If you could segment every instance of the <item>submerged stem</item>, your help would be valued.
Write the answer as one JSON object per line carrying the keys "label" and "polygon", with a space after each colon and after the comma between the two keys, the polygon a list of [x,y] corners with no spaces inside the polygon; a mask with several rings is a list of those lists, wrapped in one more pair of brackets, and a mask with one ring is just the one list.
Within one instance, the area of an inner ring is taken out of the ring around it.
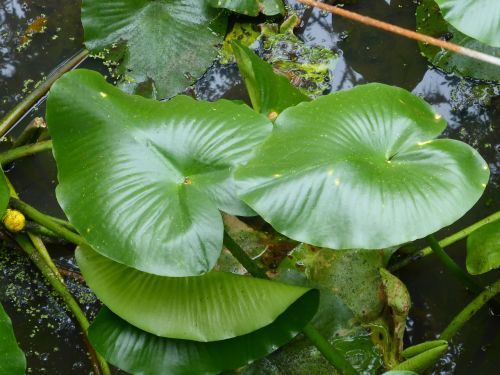
{"label": "submerged stem", "polygon": [[13,161],[17,159],[32,155],[41,152],[52,149],[52,140],[47,140],[49,141],[45,141],[27,145],[16,147],[4,152],[0,153],[0,165],[4,165]]}
{"label": "submerged stem", "polygon": [[452,272],[454,276],[465,284],[468,288],[477,293],[482,292],[483,288],[475,282],[473,278],[458,266],[450,256],[445,252],[436,239],[433,235],[428,235],[426,239],[433,251],[447,269]]}
{"label": "submerged stem", "polygon": [[[330,363],[344,375],[357,375],[358,373],[352,366],[350,362],[345,359],[341,352],[335,349],[320,333],[310,322],[303,329],[302,331]],[[265,271],[257,265],[239,245],[231,238],[227,232],[224,232],[224,245],[231,253],[247,270],[252,276],[265,279],[269,279]]]}
{"label": "submerged stem", "polygon": [[[487,224],[495,221],[500,219],[500,211],[498,211],[490,215],[467,227],[451,235],[438,242],[441,247],[445,247],[453,244],[465,238],[478,229]],[[418,251],[394,264],[389,267],[389,271],[393,272],[398,270],[412,262],[433,253],[432,247],[428,246]]]}
{"label": "submerged stem", "polygon": [[500,279],[491,285],[487,287],[471,302],[455,317],[445,329],[440,336],[440,340],[441,339],[449,341],[456,332],[461,329],[470,318],[490,300],[496,296],[500,291]]}

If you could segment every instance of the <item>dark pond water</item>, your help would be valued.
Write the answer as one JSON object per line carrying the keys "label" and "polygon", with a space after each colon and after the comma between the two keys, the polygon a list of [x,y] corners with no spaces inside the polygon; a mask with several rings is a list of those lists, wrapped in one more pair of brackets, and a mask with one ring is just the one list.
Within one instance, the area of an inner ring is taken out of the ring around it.
{"label": "dark pond water", "polygon": [[[346,89],[366,82],[381,82],[402,87],[415,93],[434,105],[449,123],[446,136],[464,141],[475,147],[489,163],[492,174],[491,181],[482,199],[468,214],[452,227],[443,230],[437,236],[443,237],[500,209],[500,98],[484,94],[482,83],[446,74],[429,66],[414,42],[350,22],[315,10],[305,14],[300,36],[307,43],[341,51],[342,55],[333,72],[331,91]],[[81,48],[82,33],[78,0],[0,0],[0,117],[11,108],[46,74]],[[79,330],[59,303],[47,290],[41,278],[22,256],[13,256],[11,250],[3,248],[0,252],[0,299],[12,318],[18,339],[28,358],[29,374],[88,374],[90,370]],[[406,339],[409,344],[435,337],[459,310],[473,298],[431,255],[403,269],[398,275],[408,285],[413,301]],[[500,365],[500,322],[490,309],[484,309],[456,336],[448,353],[430,373],[435,374],[496,374]],[[8,173],[22,198],[44,211],[56,215],[62,215],[53,194],[56,183],[56,171],[51,155],[45,154],[16,162]],[[246,99],[244,89],[235,67],[215,65],[192,90],[200,98],[213,100],[222,97]],[[371,0],[348,6],[353,10],[414,29],[416,0]],[[90,292],[74,281],[69,284],[91,317],[98,310],[97,302]],[[19,42],[30,22],[45,16],[47,20],[45,33],[33,35],[31,42],[23,48],[19,48]],[[71,269],[74,264],[65,249],[52,246],[58,264]],[[449,253],[463,265],[465,248],[463,241],[449,248]],[[12,131],[16,134],[32,118],[43,113],[44,108],[42,103]],[[499,276],[498,272],[479,280],[486,283]],[[84,66],[98,68],[97,62],[87,61]],[[500,88],[491,85],[490,90],[498,95]]]}

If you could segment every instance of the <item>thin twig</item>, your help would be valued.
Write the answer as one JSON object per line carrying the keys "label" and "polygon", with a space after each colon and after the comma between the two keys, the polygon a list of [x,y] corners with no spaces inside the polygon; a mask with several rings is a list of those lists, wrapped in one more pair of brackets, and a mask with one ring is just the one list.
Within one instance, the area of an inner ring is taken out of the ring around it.
{"label": "thin twig", "polygon": [[498,66],[500,66],[500,58],[445,41],[407,29],[385,22],[334,6],[311,0],[297,0],[302,4],[318,8],[351,20],[389,32],[438,47],[482,61]]}

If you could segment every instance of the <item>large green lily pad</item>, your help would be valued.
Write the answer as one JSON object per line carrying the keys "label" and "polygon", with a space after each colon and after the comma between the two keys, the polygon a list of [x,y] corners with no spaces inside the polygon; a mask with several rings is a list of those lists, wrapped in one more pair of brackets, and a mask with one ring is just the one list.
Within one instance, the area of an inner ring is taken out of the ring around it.
{"label": "large green lily pad", "polygon": [[0,303],[0,374],[19,375],[25,374],[26,366],[26,360],[24,354],[18,346],[13,330],[11,321]]}
{"label": "large green lily pad", "polygon": [[79,247],[76,253],[77,262],[88,284],[102,302],[116,314],[128,322],[141,329],[159,336],[204,342],[228,339],[247,334],[270,324],[291,305],[309,292],[310,288],[292,286],[286,284],[223,272],[213,272],[200,276],[178,278],[166,277],[149,274],[125,266],[99,254],[88,247]]}
{"label": "large green lily pad", "polygon": [[436,0],[443,13],[444,18],[453,26],[463,33],[471,37],[491,46],[500,47],[500,2],[497,0]]}
{"label": "large green lily pad", "polygon": [[[453,43],[494,56],[500,56],[500,49],[487,45],[460,32],[444,20],[437,4],[432,0],[422,0],[417,9],[416,15],[417,27],[417,31],[438,38],[444,38]],[[500,81],[500,67],[495,65],[477,60],[443,49],[436,47],[426,43],[419,43],[420,49],[429,62],[448,73],[456,73],[462,76],[486,80],[496,81]]]}
{"label": "large green lily pad", "polygon": [[97,73],[85,70],[78,70],[64,76],[52,88],[48,100],[47,119],[58,169],[57,198],[69,219],[96,251],[126,265],[148,272],[171,276],[184,276],[197,275],[212,269],[222,249],[223,225],[219,209],[232,214],[245,215],[254,214],[237,198],[231,175],[234,166],[247,160],[271,130],[271,122],[244,105],[223,101],[213,103],[198,101],[182,96],[165,103],[126,94],[109,84]]}
{"label": "large green lily pad", "polygon": [[263,13],[265,15],[272,15],[283,14],[285,11],[283,0],[209,0],[209,4],[214,7],[219,8],[223,8],[239,13],[246,15],[252,16],[256,16],[260,13]]}
{"label": "large green lily pad", "polygon": [[318,293],[308,293],[304,298],[293,304],[271,324],[258,330],[245,335],[225,340],[205,343],[186,340],[178,340],[159,337],[145,332],[129,324],[105,308],[99,314],[89,330],[89,337],[96,350],[102,354],[110,363],[133,374],[162,375],[166,373],[174,375],[179,374],[215,374],[245,365],[272,352],[292,339],[314,315],[318,304]]}
{"label": "large green lily pad", "polygon": [[402,89],[380,84],[369,84],[319,98],[287,109],[277,118],[272,135],[264,142],[250,161],[236,170],[235,177],[241,198],[277,230],[291,238],[318,246],[339,249],[361,248],[368,249],[385,248],[420,238],[454,222],[472,207],[481,195],[488,181],[489,173],[487,164],[475,150],[466,144],[455,140],[435,139],[446,127],[445,121],[432,107],[419,98]]}
{"label": "large green lily pad", "polygon": [[484,226],[473,232],[467,239],[467,252],[466,265],[468,272],[474,275],[485,273],[493,269],[500,267],[500,220],[497,220]]}
{"label": "large green lily pad", "polygon": [[119,2],[112,0],[84,0],[82,4],[82,22],[84,29],[85,46],[94,53],[102,53],[104,57],[120,64],[117,71],[129,84],[128,90],[147,91],[151,95],[163,98],[172,96],[183,90],[201,76],[216,58],[219,45],[223,42],[227,20],[220,10],[210,7],[207,1],[191,0],[123,0]]}

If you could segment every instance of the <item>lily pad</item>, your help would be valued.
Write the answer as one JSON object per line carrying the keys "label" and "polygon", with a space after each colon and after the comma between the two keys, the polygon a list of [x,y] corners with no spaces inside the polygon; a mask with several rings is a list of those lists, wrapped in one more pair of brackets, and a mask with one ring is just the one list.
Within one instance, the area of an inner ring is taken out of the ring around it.
{"label": "lily pad", "polygon": [[25,374],[26,366],[26,359],[24,354],[18,346],[13,330],[11,321],[0,303],[0,374],[19,375]]}
{"label": "lily pad", "polygon": [[295,87],[290,82],[287,77],[274,73],[272,66],[262,60],[250,49],[237,42],[233,42],[232,47],[239,69],[242,75],[254,109],[274,120],[284,109],[304,101],[310,101],[310,98],[303,94]]}
{"label": "lily pad", "polygon": [[272,15],[283,14],[285,11],[283,0],[209,0],[210,5],[216,8],[223,8],[239,13],[246,15],[252,16],[256,16],[260,13],[267,15]]}
{"label": "lily pad", "polygon": [[[500,57],[500,48],[489,46],[465,35],[446,22],[443,18],[438,6],[433,0],[422,0],[418,6],[416,14],[417,26],[417,31],[438,38],[445,38],[449,41],[456,44],[491,55]],[[448,73],[456,73],[462,76],[486,80],[496,81],[500,81],[500,67],[487,63],[466,57],[459,54],[424,43],[419,43],[420,50],[429,61],[432,64]]]}
{"label": "lily pad", "polygon": [[222,249],[223,225],[219,210],[238,215],[253,215],[252,211],[242,203],[236,195],[231,174],[234,166],[247,160],[271,130],[271,122],[244,105],[223,101],[213,103],[197,101],[183,95],[165,103],[126,94],[109,84],[97,73],[85,70],[77,70],[66,75],[53,86],[48,99],[47,120],[58,170],[59,185],[56,192],[58,200],[70,221],[95,250],[116,261],[147,272],[171,276],[188,276],[202,274],[213,267]]}
{"label": "lily pad", "polygon": [[140,329],[158,336],[204,342],[223,340],[247,334],[269,325],[291,305],[309,293],[317,293],[308,288],[298,287],[267,280],[221,272],[213,272],[200,276],[179,278],[163,277],[142,272],[120,264],[100,255],[88,247],[78,247],[76,254],[76,259],[88,285],[108,308],[123,319]]}
{"label": "lily pad", "polygon": [[258,149],[255,156],[236,170],[235,177],[241,198],[278,231],[295,240],[333,249],[370,249],[385,248],[423,237],[453,223],[472,207],[482,194],[490,176],[487,164],[473,148],[457,140],[435,139],[447,125],[440,115],[421,99],[402,89],[381,84],[368,84],[322,97],[287,109],[277,118],[272,134]]}
{"label": "lily pad", "polygon": [[124,83],[131,91],[144,90],[144,86],[161,98],[170,97],[182,91],[202,75],[217,57],[219,47],[223,40],[227,23],[226,16],[222,15],[220,10],[210,7],[207,1],[191,0],[123,0],[118,3],[114,0],[84,0],[82,4],[82,22],[84,29],[85,46],[92,52],[104,54],[105,58],[120,64],[116,72],[124,78]]}
{"label": "lily pad", "polygon": [[475,275],[482,274],[496,268],[500,267],[500,220],[497,220],[484,226],[473,232],[467,239],[467,249],[466,266],[469,273]]}
{"label": "lily pad", "polygon": [[444,18],[452,25],[463,33],[471,37],[491,46],[500,47],[500,2],[497,0],[436,0],[443,13]]}
{"label": "lily pad", "polygon": [[133,374],[161,375],[166,373],[174,375],[179,374],[215,374],[245,365],[272,352],[292,339],[314,315],[318,304],[318,293],[309,293],[302,299],[294,303],[271,324],[256,331],[230,339],[205,343],[186,340],[178,340],[159,337],[140,330],[121,319],[104,307],[89,329],[89,337],[94,347],[112,364]]}

